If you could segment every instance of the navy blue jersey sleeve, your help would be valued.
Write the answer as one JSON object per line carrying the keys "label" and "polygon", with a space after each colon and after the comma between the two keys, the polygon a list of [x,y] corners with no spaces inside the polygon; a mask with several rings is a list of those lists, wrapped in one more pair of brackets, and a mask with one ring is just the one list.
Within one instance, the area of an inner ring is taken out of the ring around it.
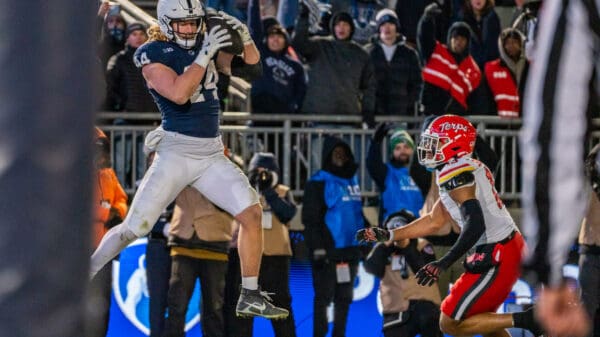
{"label": "navy blue jersey sleeve", "polygon": [[167,64],[167,57],[168,53],[173,51],[173,47],[158,41],[147,43],[139,47],[136,51],[134,55],[134,62],[137,67],[141,68],[145,65],[152,63],[158,63]]}

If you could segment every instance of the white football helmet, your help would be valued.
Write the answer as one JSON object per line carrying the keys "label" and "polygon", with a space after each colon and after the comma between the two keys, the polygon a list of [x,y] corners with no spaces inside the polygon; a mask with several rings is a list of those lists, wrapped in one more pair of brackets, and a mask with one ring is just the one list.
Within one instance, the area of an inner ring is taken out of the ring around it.
{"label": "white football helmet", "polygon": [[[183,48],[189,49],[194,47],[196,43],[198,34],[201,32],[205,15],[206,14],[203,6],[200,0],[159,0],[157,6],[157,17],[159,26],[163,34],[165,34],[170,41],[173,41]],[[193,38],[188,39],[178,36],[171,25],[174,22],[181,21],[184,20],[197,20],[197,30]]]}

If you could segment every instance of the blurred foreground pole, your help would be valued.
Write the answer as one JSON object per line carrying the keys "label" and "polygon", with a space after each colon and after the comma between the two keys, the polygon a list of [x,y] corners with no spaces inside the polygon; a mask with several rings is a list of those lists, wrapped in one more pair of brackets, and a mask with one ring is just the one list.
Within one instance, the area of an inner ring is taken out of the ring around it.
{"label": "blurred foreground pole", "polygon": [[0,336],[23,337],[83,337],[83,293],[88,275],[91,174],[91,128],[95,103],[94,46],[95,1],[65,0],[0,1]]}

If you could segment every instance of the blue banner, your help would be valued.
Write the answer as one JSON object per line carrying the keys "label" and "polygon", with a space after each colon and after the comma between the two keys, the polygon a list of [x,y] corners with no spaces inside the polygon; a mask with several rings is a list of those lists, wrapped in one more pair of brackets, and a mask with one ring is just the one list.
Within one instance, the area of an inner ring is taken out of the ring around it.
{"label": "blue banner", "polygon": [[[148,293],[145,266],[145,257],[146,239],[139,239],[122,252],[119,261],[113,262],[113,290],[108,337],[143,337],[149,335]],[[378,296],[379,280],[365,271],[361,263],[354,290],[354,301],[350,308],[347,330],[347,337],[382,336],[381,329],[382,324],[381,305]],[[310,264],[304,262],[292,261],[290,273],[290,287],[292,298],[292,304],[298,336],[312,336],[312,325],[313,291]],[[530,304],[534,295],[532,287],[522,280],[517,280],[509,297],[497,312],[519,311],[523,304]],[[200,329],[200,292],[198,282],[191,299],[186,319],[187,336],[202,336]],[[274,336],[269,320],[257,318],[254,325],[254,336],[269,337]],[[576,279],[578,274],[577,266],[569,265],[564,268],[564,274],[568,277]],[[328,311],[328,316],[331,323],[333,310],[331,306]],[[512,335],[526,336],[521,329]]]}

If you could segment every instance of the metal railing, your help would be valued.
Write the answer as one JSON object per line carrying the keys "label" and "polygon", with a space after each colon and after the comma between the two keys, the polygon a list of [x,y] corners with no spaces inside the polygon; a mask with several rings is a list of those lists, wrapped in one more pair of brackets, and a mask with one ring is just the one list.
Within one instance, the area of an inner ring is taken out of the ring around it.
{"label": "metal railing", "polygon": [[[288,115],[251,115],[247,113],[223,113],[221,131],[224,144],[246,164],[256,151],[272,151],[279,160],[282,182],[291,187],[295,196],[302,196],[304,183],[320,166],[320,154],[319,145],[325,136],[331,134],[343,138],[351,147],[359,165],[358,174],[364,196],[369,197],[377,195],[377,191],[368,174],[365,160],[373,130],[365,130],[352,127],[351,123],[360,124],[360,116],[310,116]],[[98,126],[108,134],[111,141],[113,165],[121,182],[129,194],[134,191],[136,182],[145,171],[144,158],[141,145],[146,134],[155,128],[152,122],[158,123],[160,116],[156,113],[101,113],[98,120],[108,120],[119,118],[148,121],[146,125],[133,125],[129,126],[104,124]],[[520,198],[520,162],[518,148],[518,135],[521,124],[520,120],[507,120],[491,116],[472,116],[468,117],[478,129],[479,134],[486,140],[499,157],[499,162],[496,174],[496,186],[504,200],[516,200]],[[377,118],[377,121],[389,121],[405,128],[416,140],[419,136],[421,117],[406,117],[386,116]],[[590,144],[597,144],[600,140],[600,118],[593,122],[595,128],[591,135]],[[249,120],[256,122],[278,122],[281,126],[246,126]],[[387,151],[383,151],[386,158]]]}

